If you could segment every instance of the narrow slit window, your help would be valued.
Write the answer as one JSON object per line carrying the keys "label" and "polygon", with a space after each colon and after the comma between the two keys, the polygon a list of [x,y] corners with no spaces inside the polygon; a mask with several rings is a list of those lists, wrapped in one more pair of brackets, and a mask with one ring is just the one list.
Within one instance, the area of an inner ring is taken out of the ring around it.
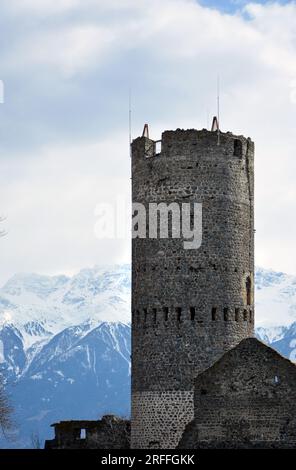
{"label": "narrow slit window", "polygon": [[248,314],[247,310],[244,310],[243,317],[245,322],[246,320],[247,322],[248,317],[247,319],[248,316]]}
{"label": "narrow slit window", "polygon": [[182,311],[183,310],[179,307],[176,308],[177,317],[177,321],[180,322],[181,322]]}
{"label": "narrow slit window", "polygon": [[229,319],[229,310],[228,308],[224,308],[224,321],[228,321]]}
{"label": "narrow slit window", "polygon": [[153,319],[155,325],[157,321],[157,309],[155,308],[153,308]]}
{"label": "narrow slit window", "polygon": [[148,314],[147,309],[144,309],[144,323],[148,322],[147,321],[147,318]]}
{"label": "narrow slit window", "polygon": [[216,321],[217,319],[217,309],[218,308],[214,307],[212,309],[212,321]]}
{"label": "narrow slit window", "polygon": [[236,308],[235,311],[235,321],[238,322],[239,320],[239,312],[240,312],[239,308]]}
{"label": "narrow slit window", "polygon": [[195,307],[190,307],[190,315],[191,321],[194,321],[195,319]]}
{"label": "narrow slit window", "polygon": [[164,319],[166,323],[168,321],[169,311],[168,307],[164,307],[163,309],[164,315]]}

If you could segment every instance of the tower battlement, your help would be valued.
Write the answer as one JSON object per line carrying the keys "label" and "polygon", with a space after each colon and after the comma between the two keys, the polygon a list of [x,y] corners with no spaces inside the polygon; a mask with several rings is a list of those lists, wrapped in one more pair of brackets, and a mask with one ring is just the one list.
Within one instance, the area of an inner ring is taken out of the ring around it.
{"label": "tower battlement", "polygon": [[[205,129],[201,130],[191,129],[186,130],[182,129],[178,129],[174,131],[168,130],[163,132],[160,140],[154,140],[144,136],[136,138],[132,143],[133,155],[137,158],[146,157],[144,158],[163,157],[173,157],[177,155],[180,148],[184,155],[191,155],[193,151],[207,151],[211,148],[220,147],[220,155],[222,150],[226,157],[235,156],[241,158],[245,158],[248,152],[254,152],[254,144],[252,140],[241,135],[235,135],[230,132],[219,132],[219,146],[218,143],[218,131],[209,131]],[[211,154],[206,154],[210,158]]]}

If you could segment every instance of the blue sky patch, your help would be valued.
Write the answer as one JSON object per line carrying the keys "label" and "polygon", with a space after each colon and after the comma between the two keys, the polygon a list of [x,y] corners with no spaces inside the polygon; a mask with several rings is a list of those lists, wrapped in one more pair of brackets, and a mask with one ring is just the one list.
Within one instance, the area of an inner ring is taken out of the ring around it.
{"label": "blue sky patch", "polygon": [[245,5],[249,3],[256,3],[261,4],[272,3],[277,3],[282,4],[293,3],[288,0],[278,0],[275,2],[270,1],[272,0],[199,0],[199,3],[204,6],[209,6],[207,7],[215,8],[225,13],[234,13],[240,9]]}

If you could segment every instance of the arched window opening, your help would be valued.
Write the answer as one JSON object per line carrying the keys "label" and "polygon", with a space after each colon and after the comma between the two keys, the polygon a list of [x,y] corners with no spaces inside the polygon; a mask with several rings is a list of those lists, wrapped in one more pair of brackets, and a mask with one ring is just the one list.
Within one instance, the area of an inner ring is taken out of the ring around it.
{"label": "arched window opening", "polygon": [[149,444],[149,448],[152,449],[159,449],[161,448],[160,443],[159,441],[150,441]]}

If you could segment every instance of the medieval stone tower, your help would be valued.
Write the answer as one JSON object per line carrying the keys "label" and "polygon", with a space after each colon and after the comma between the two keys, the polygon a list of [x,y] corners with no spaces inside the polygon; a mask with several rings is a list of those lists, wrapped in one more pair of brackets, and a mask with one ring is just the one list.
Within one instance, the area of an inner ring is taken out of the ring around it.
{"label": "medieval stone tower", "polygon": [[148,203],[193,203],[202,203],[202,243],[199,249],[185,249],[183,238],[149,238],[147,217],[147,238],[133,238],[132,248],[132,448],[173,448],[177,446],[185,426],[193,417],[193,378],[210,366],[227,351],[235,346],[243,339],[253,335],[254,319],[254,298],[253,294],[254,276],[254,144],[250,139],[230,133],[190,130],[165,131],[160,142],[151,141],[146,126],[143,135],[132,142],[132,197],[134,203],[143,203],[148,211]]}

